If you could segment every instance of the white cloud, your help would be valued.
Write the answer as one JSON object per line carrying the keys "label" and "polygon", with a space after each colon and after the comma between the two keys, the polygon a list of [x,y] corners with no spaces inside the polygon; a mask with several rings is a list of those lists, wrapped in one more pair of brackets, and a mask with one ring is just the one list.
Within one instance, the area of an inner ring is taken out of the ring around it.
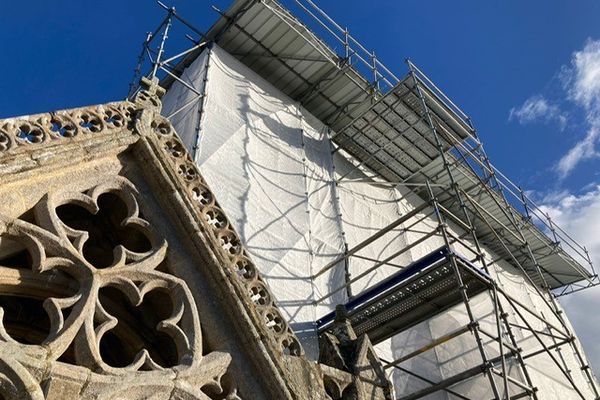
{"label": "white cloud", "polygon": [[[543,211],[547,212],[553,220],[579,243],[586,245],[595,266],[600,266],[600,185],[595,184],[582,194],[576,195],[563,191],[554,193],[546,197],[547,203],[542,207]],[[600,372],[600,343],[597,339],[600,325],[600,315],[597,311],[600,305],[600,286],[589,289],[562,297],[561,302],[583,345],[589,360],[598,372]]]}
{"label": "white cloud", "polygon": [[561,131],[565,130],[572,117],[572,113],[563,110],[574,107],[584,112],[585,118],[586,133],[555,163],[554,168],[562,180],[566,177],[583,161],[593,158],[600,157],[600,151],[596,149],[600,138],[600,40],[594,40],[588,39],[583,48],[573,53],[569,64],[562,67],[560,75],[564,91],[562,99],[550,100],[539,94],[530,97],[519,107],[513,107],[509,113],[509,121],[517,120],[521,125],[534,122],[557,123]]}
{"label": "white cloud", "polygon": [[521,124],[531,123],[537,121],[553,122],[554,121],[558,122],[562,130],[566,126],[567,120],[566,114],[562,112],[558,106],[549,102],[546,98],[540,95],[534,95],[528,99],[518,108],[512,108],[509,113],[509,121],[516,120]]}
{"label": "white cloud", "polygon": [[596,150],[595,145],[599,138],[600,130],[600,124],[594,124],[589,129],[585,137],[574,145],[565,155],[561,157],[555,167],[562,179],[569,175],[572,170],[582,161],[599,156],[599,152]]}
{"label": "white cloud", "polygon": [[565,177],[582,161],[600,156],[600,152],[596,150],[597,143],[600,139],[600,40],[594,41],[588,40],[582,50],[573,53],[570,66],[563,68],[561,74],[568,99],[584,109],[588,130],[584,138],[578,141],[558,162],[555,167],[561,178]]}
{"label": "white cloud", "polygon": [[[584,160],[600,157],[600,40],[588,40],[581,49],[573,53],[569,64],[561,68],[560,75],[564,91],[561,99],[550,100],[540,95],[531,96],[522,106],[510,110],[509,120],[516,120],[522,124],[533,122],[558,123],[562,130],[568,118],[569,126],[584,126],[585,132],[579,132],[577,142],[553,165],[560,178],[565,178]],[[585,244],[595,266],[600,268],[600,184],[596,183],[584,187],[576,194],[564,189],[561,185],[566,181],[560,181],[555,189],[541,198],[542,210],[579,243]],[[561,302],[583,345],[589,360],[594,367],[596,372],[600,373],[600,343],[598,339],[600,323],[600,286],[561,297]],[[573,124],[575,115],[583,113],[583,124]],[[569,134],[577,134],[574,130]],[[540,193],[533,193],[539,197]],[[565,118],[562,123],[561,116]]]}
{"label": "white cloud", "polygon": [[596,118],[600,109],[600,40],[593,41],[588,39],[583,49],[574,53],[571,62],[571,67],[563,70],[562,74],[568,89],[569,96],[574,101],[592,112]]}

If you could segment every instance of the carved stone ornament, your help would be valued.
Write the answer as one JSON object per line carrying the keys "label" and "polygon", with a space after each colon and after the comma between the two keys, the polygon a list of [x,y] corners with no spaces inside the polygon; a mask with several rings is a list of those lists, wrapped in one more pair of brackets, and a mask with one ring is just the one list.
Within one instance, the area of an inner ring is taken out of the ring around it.
{"label": "carved stone ornament", "polygon": [[[0,399],[200,399],[223,400],[258,399],[337,399],[356,398],[357,377],[336,367],[319,365],[304,358],[301,345],[278,308],[269,289],[226,216],[168,120],[160,115],[162,89],[156,80],[145,79],[133,100],[4,120],[0,120]],[[172,228],[158,227],[167,220]],[[207,280],[205,287],[193,280]]]}
{"label": "carved stone ornament", "polygon": [[[51,362],[63,359],[98,373],[111,376],[128,375],[128,382],[123,389],[116,385],[114,389],[128,399],[135,398],[131,393],[140,392],[140,398],[146,398],[148,387],[144,384],[144,390],[134,389],[136,378],[146,382],[148,373],[172,368],[179,378],[173,393],[179,393],[173,398],[188,398],[209,399],[200,389],[212,385],[218,387],[231,359],[230,355],[216,352],[203,356],[200,319],[193,297],[184,281],[157,269],[164,260],[168,242],[156,236],[146,220],[140,217],[134,186],[124,178],[116,177],[84,193],[61,192],[48,194],[33,209],[35,223],[0,216],[0,236],[24,247],[33,260],[31,270],[0,267],[4,286],[12,286],[12,294],[41,299],[50,323],[48,335],[37,345],[20,343],[11,337],[4,324],[0,324],[1,359],[9,367],[15,379],[7,380],[8,392],[19,392],[19,386],[28,386],[32,378],[16,359],[4,360],[3,355],[10,353],[22,354],[36,360]],[[133,313],[147,301],[170,300],[171,309],[154,313],[153,329],[167,337],[157,340],[148,333],[127,332],[127,326],[119,327],[118,313],[129,316],[128,310],[112,310],[115,293],[127,299]],[[140,349],[126,365],[110,365],[111,354],[102,355],[101,343],[111,331],[120,329],[119,337],[126,341],[123,345],[131,349]],[[174,352],[165,354],[158,345],[172,341]],[[154,342],[148,346],[142,340],[148,336]],[[118,398],[118,394],[112,392],[105,398]],[[4,310],[0,308],[0,316],[4,322]],[[168,387],[172,385],[168,380],[163,385]],[[153,386],[161,387],[158,379]],[[33,392],[30,398],[40,398]]]}
{"label": "carved stone ornament", "polygon": [[[274,298],[242,244],[240,238],[231,225],[207,184],[202,177],[196,165],[192,160],[169,121],[148,108],[141,111],[135,122],[137,132],[152,132],[157,138],[173,169],[177,172],[179,180],[184,184],[188,194],[194,201],[195,210],[202,216],[202,223],[205,231],[215,239],[221,249],[221,254],[226,257],[223,265],[230,276],[245,289],[245,293],[262,319],[263,326],[269,331],[270,335],[278,344],[280,351],[293,355],[303,355],[303,350],[298,340],[285,319],[275,304]],[[147,80],[141,83],[147,87],[141,92],[148,93],[164,90]],[[146,93],[142,101],[146,104]],[[160,107],[159,101],[156,107]]]}

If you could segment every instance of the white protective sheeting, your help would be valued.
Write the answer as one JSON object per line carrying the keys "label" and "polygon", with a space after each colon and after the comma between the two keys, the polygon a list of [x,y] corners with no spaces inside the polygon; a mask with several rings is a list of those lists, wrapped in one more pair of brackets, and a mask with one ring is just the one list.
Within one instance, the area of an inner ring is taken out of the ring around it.
{"label": "white protective sheeting", "polygon": [[[547,303],[519,272],[506,263],[496,267],[495,271],[499,284],[513,297],[554,326],[565,331],[560,321],[552,312]],[[580,398],[558,367],[548,354],[542,353],[528,360],[528,370],[535,385],[541,389],[545,399],[558,400],[563,399]],[[551,352],[570,375],[579,390],[584,394],[585,398],[594,398],[593,392],[578,363],[575,352],[568,346],[563,346]],[[553,346],[558,340],[548,335],[552,334],[556,335],[556,331],[549,329],[543,322],[529,314],[521,311],[535,330],[539,332],[539,336],[547,347]],[[515,333],[518,337],[519,343],[525,354],[541,349],[541,345],[529,329],[514,329]],[[521,326],[525,325],[512,308],[508,308],[511,319]],[[574,331],[568,320],[563,318],[570,332]],[[557,305],[561,311],[561,306]]]}
{"label": "white protective sheeting", "polygon": [[[334,159],[336,180],[339,180],[337,191],[346,240],[350,248],[364,241],[400,218],[403,213],[399,206],[399,193],[388,186],[382,186],[364,182],[374,178],[365,171],[354,168],[355,164],[351,158],[345,154],[336,153]],[[401,249],[406,248],[406,240],[403,228],[401,225],[358,252],[349,260],[349,266],[351,277],[355,277],[364,271],[374,266],[374,262],[369,260],[383,260],[391,257]],[[389,264],[397,265],[383,265],[357,282],[352,284],[352,293],[358,293],[396,272],[402,267],[407,266],[412,260],[410,250],[389,260]]]}
{"label": "white protective sheeting", "polygon": [[[424,202],[405,188],[393,189],[386,185],[357,182],[377,178],[363,168],[354,168],[357,162],[342,151],[333,154],[326,127],[299,105],[219,47],[204,51],[184,72],[183,79],[208,96],[201,101],[193,102],[171,118],[171,122],[199,165],[204,176],[270,286],[279,306],[298,335],[309,357],[318,358],[318,345],[314,321],[347,300],[347,289],[343,286],[346,266],[351,277],[356,277],[374,265],[373,261],[391,257],[388,264],[368,274],[350,288],[356,294],[444,244],[440,237],[435,237],[394,257],[394,253],[436,228],[436,221],[424,216],[432,212],[427,209],[360,251],[347,265],[343,261],[316,279],[310,278],[320,269],[344,253],[346,245],[350,249]],[[411,393],[482,363],[473,333],[466,333],[402,363],[401,367],[411,371],[413,375],[392,368],[390,375],[398,395]],[[381,358],[391,362],[468,323],[465,306],[460,304],[377,345],[376,349]],[[532,377],[543,399],[576,398],[565,379],[547,356],[537,356],[527,360]],[[549,317],[550,313],[542,299],[514,268],[503,262],[497,262],[492,269],[505,291]],[[490,294],[482,293],[471,300],[473,312],[483,329],[493,333],[497,329]],[[163,98],[163,115],[170,115],[198,96],[176,81]],[[480,375],[448,388],[471,398],[494,398],[487,377]],[[591,397],[589,389],[570,349],[564,346],[560,356],[567,366],[581,390]],[[539,349],[538,343],[527,331],[515,328],[517,338],[524,338],[524,351]],[[499,356],[498,344],[484,337],[487,357]],[[524,382],[523,376],[512,359],[507,366],[510,376]],[[466,246],[456,246],[455,250],[473,259],[473,245],[466,242]],[[456,397],[441,390],[427,399],[450,399]],[[521,324],[513,309],[507,308],[509,316],[517,325]],[[510,384],[511,395],[518,393],[518,387]],[[460,229],[450,224],[450,229],[461,235]],[[486,252],[487,259],[498,259],[494,254]],[[531,321],[539,330],[544,327]],[[411,225],[410,232],[403,228]]]}
{"label": "white protective sheeting", "polygon": [[[333,194],[331,149],[325,126],[276,89],[215,45],[210,58],[207,79],[207,93],[200,132],[199,148],[196,157],[202,172],[270,287],[281,309],[300,338],[308,354],[315,358],[318,352],[315,327],[314,287],[311,278],[313,269],[325,264],[343,252],[341,225]],[[188,121],[173,121],[175,128],[188,144],[197,141],[188,137],[195,135]],[[340,268],[334,268],[320,280],[325,287],[332,281],[340,281]],[[178,102],[170,89],[162,101],[171,108]],[[196,68],[202,73],[198,66],[191,65],[188,69]],[[345,300],[337,297],[336,303]]]}
{"label": "white protective sheeting", "polygon": [[162,113],[169,119],[178,132],[186,132],[180,136],[186,147],[190,151],[192,155],[195,154],[196,140],[200,124],[201,110],[203,102],[204,84],[209,56],[209,52],[205,51],[198,56],[190,66],[181,74],[180,79],[197,90],[197,94],[179,82],[173,85],[163,99]]}

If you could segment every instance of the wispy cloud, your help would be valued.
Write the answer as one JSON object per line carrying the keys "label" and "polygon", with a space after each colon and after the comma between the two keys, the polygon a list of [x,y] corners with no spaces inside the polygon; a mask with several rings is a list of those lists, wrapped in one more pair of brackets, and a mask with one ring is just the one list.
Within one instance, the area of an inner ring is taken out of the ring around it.
{"label": "wispy cloud", "polygon": [[580,140],[557,162],[556,169],[562,178],[566,177],[580,162],[600,155],[596,147],[600,138],[600,40],[588,40],[583,49],[575,52],[572,57],[570,65],[563,68],[561,72],[564,87],[570,101],[583,108],[588,129],[584,138]]}
{"label": "wispy cloud", "polygon": [[[597,231],[600,224],[600,185],[594,183],[581,193],[575,194],[565,191],[551,193],[545,197],[546,202],[541,208],[562,228],[578,242],[587,246],[592,260],[600,261],[600,236]],[[600,315],[597,311],[600,303],[600,286],[569,295],[561,298],[562,305],[566,308],[568,316],[585,348],[588,357],[595,369],[596,373],[600,373],[600,343],[597,339],[600,322]]]}
{"label": "wispy cloud", "polygon": [[[600,156],[600,40],[588,40],[581,49],[573,53],[570,62],[561,69],[560,74],[563,92],[561,97],[544,103],[550,108],[554,105],[562,110],[569,110],[568,118],[569,122],[566,131],[573,135],[576,141],[555,164],[554,168],[561,180],[565,178],[582,162]],[[542,198],[542,209],[560,226],[578,242],[586,245],[592,260],[600,263],[600,186],[597,182],[586,186],[575,193],[560,187],[565,181],[559,182],[554,190]],[[575,327],[578,335],[585,347],[588,356],[595,368],[600,373],[600,343],[597,339],[600,322],[600,315],[597,311],[600,303],[600,286],[561,298],[561,302],[568,312],[569,319]],[[526,110],[527,100],[522,107],[511,112],[513,120],[518,118],[517,111],[521,109]],[[536,121],[540,118],[545,118],[545,122],[556,122],[560,125],[560,120],[538,117]],[[572,127],[583,127],[582,132],[568,130]],[[582,121],[576,121],[574,116],[582,114]],[[546,100],[540,96],[534,96],[530,99]],[[530,122],[527,120],[516,119],[521,123]],[[539,108],[541,113],[545,111],[542,104]],[[535,107],[531,106],[533,116]]]}
{"label": "wispy cloud", "polygon": [[600,130],[599,132],[600,125],[596,126],[598,124],[593,124],[589,129],[585,137],[574,145],[558,162],[555,167],[562,179],[569,175],[572,170],[582,161],[598,156],[599,154],[595,147],[599,138]]}
{"label": "wispy cloud", "polygon": [[[559,74],[563,88],[562,97],[551,100],[540,94],[533,95],[524,102],[521,106],[512,108],[509,113],[509,121],[516,121],[522,124],[537,122],[550,123],[556,123],[562,132],[568,124],[572,119],[572,113],[564,111],[570,109],[582,111],[584,115],[584,124],[586,131],[574,145],[555,163],[554,168],[561,179],[565,178],[583,161],[593,158],[600,157],[600,152],[597,148],[600,141],[600,40],[594,40],[588,39],[583,48],[573,53],[569,64],[562,67]],[[577,132],[572,131],[568,133],[575,134]]]}
{"label": "wispy cloud", "polygon": [[525,124],[538,121],[551,122],[557,122],[562,130],[566,126],[567,120],[566,113],[562,112],[560,108],[556,104],[552,104],[548,99],[541,95],[534,95],[528,99],[518,108],[512,107],[509,113],[509,121],[517,120],[521,124]]}
{"label": "wispy cloud", "polygon": [[600,40],[594,40],[588,39],[583,49],[574,53],[571,62],[571,66],[564,68],[561,74],[569,95],[572,100],[586,108],[591,114],[590,116],[597,118],[600,110]]}

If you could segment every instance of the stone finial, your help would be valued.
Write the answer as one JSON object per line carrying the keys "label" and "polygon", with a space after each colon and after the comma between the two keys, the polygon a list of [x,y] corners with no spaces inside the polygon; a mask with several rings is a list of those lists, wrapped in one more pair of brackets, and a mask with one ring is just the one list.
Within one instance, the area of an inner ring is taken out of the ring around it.
{"label": "stone finial", "polygon": [[160,86],[158,78],[154,77],[150,79],[146,77],[142,77],[140,81],[140,89],[135,95],[133,101],[136,104],[144,108],[148,108],[153,109],[156,111],[160,111],[162,105],[160,99],[165,93],[165,89]]}
{"label": "stone finial", "polygon": [[337,305],[334,325],[326,332],[322,333],[319,339],[320,350],[319,363],[353,374],[353,382],[339,399],[346,400],[357,400],[368,399],[387,400],[391,399],[391,385],[380,362],[368,336],[364,334],[358,337],[350,322],[346,308],[342,305]]}
{"label": "stone finial", "polygon": [[166,90],[159,85],[159,81],[157,77],[153,77],[151,80],[146,77],[142,77],[140,81],[141,87],[151,95],[156,95],[159,99],[165,94]]}
{"label": "stone finial", "polygon": [[341,340],[347,341],[356,340],[357,336],[348,318],[348,313],[344,305],[337,305],[335,312],[335,318],[333,326],[330,332]]}

